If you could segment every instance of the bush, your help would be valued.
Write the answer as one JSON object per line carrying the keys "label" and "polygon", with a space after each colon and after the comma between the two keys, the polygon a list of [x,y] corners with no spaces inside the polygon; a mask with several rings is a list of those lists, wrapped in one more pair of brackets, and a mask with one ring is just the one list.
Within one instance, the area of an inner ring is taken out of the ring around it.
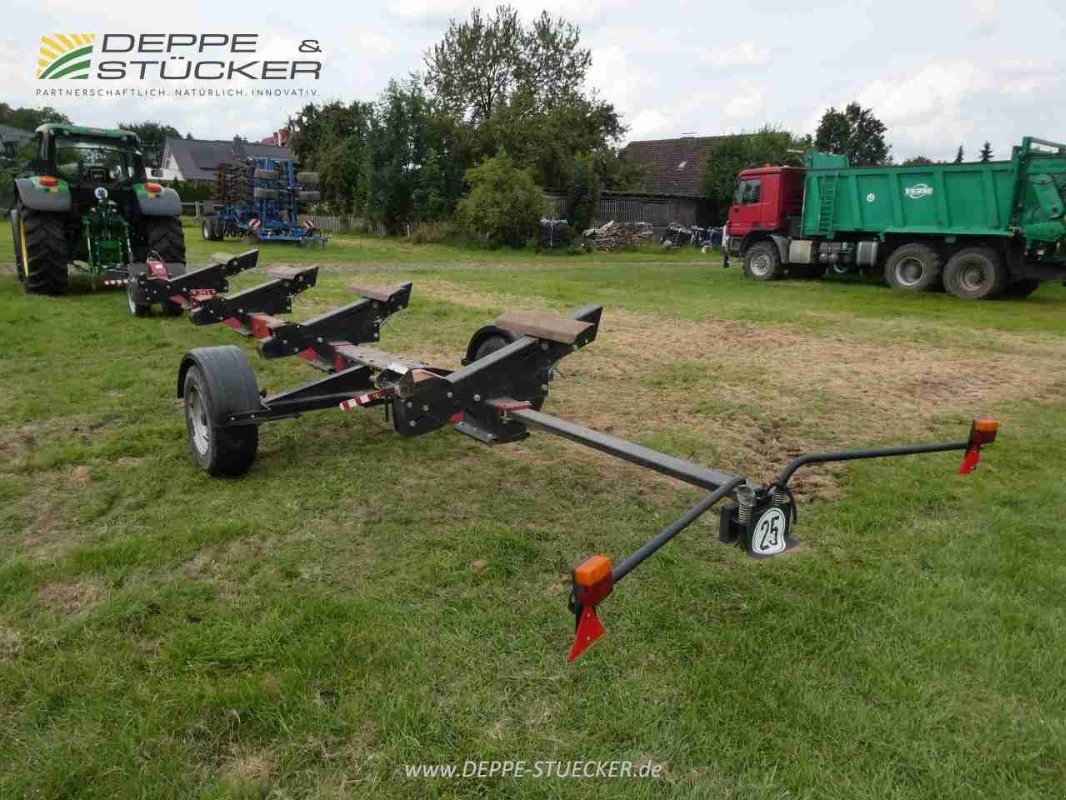
{"label": "bush", "polygon": [[537,236],[541,217],[547,212],[547,203],[540,188],[528,170],[519,169],[505,153],[486,160],[466,172],[466,178],[471,188],[469,194],[459,202],[456,217],[461,228],[475,239],[497,246],[503,244],[520,247]]}
{"label": "bush", "polygon": [[573,229],[579,233],[592,226],[597,214],[600,196],[600,182],[592,156],[582,156],[575,158],[570,175],[570,187],[568,193],[569,222]]}

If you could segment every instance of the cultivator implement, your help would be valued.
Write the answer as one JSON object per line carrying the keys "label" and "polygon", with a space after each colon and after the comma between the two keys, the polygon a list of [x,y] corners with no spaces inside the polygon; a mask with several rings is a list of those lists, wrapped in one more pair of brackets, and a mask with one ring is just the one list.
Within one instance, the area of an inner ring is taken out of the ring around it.
{"label": "cultivator implement", "polygon": [[260,353],[271,358],[299,355],[328,374],[315,382],[276,394],[260,393],[254,371],[242,350],[233,346],[197,348],[183,356],[176,387],[183,401],[191,452],[201,468],[218,477],[245,473],[255,459],[260,423],[334,406],[346,410],[383,405],[395,431],[403,436],[418,436],[448,426],[484,444],[504,444],[527,438],[530,428],[545,431],[708,491],[706,496],[632,554],[615,564],[603,554],[589,557],[573,570],[569,607],[575,618],[576,634],[568,659],[573,661],[604,632],[596,610],[622,579],[719,502],[719,539],[741,546],[754,558],[774,557],[794,546],[795,497],[788,483],[799,468],[820,463],[965,450],[961,473],[971,472],[979,462],[981,447],[994,441],[998,425],[993,420],[974,420],[967,440],[804,455],[790,462],[776,478],[762,485],[569,422],[541,411],[559,360],[595,341],[603,308],[588,304],[567,317],[508,313],[473,334],[459,369],[451,370],[391,354],[376,347],[383,322],[410,302],[411,283],[385,289],[355,289],[359,301],[300,324],[274,318],[281,311],[251,310],[254,304],[238,295],[201,305],[193,314],[193,322],[221,321],[261,340]]}

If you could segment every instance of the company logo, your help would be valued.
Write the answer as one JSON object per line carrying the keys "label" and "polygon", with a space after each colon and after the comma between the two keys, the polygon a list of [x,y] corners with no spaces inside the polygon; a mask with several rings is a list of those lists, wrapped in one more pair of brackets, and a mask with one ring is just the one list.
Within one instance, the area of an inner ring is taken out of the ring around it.
{"label": "company logo", "polygon": [[56,79],[63,78],[84,80],[89,78],[95,34],[77,33],[57,33],[41,36],[37,65],[37,78],[42,79]]}
{"label": "company logo", "polygon": [[907,197],[911,199],[920,199],[926,197],[932,196],[934,192],[934,188],[924,183],[919,183],[909,187],[906,187],[904,191]]}

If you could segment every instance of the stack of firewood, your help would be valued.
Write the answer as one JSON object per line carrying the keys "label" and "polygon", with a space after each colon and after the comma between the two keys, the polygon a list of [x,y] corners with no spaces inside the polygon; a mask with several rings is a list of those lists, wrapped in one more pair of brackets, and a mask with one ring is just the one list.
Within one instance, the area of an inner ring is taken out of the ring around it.
{"label": "stack of firewood", "polygon": [[616,222],[612,220],[597,228],[592,228],[583,232],[583,240],[586,248],[609,251],[619,249],[636,247],[653,239],[653,229],[651,224],[644,222]]}

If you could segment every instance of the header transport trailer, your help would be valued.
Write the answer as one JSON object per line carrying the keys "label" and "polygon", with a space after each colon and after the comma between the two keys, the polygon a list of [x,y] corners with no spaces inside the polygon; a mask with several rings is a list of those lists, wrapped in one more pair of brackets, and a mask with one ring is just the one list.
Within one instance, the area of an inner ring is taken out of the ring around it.
{"label": "header transport trailer", "polygon": [[746,277],[771,281],[784,276],[809,277],[857,272],[882,275],[890,286],[915,292],[943,289],[962,299],[984,299],[1002,295],[1026,297],[1044,280],[1066,281],[1066,145],[1028,137],[1013,149],[1010,161],[902,166],[850,167],[845,156],[812,152],[807,154],[804,167],[770,166],[745,170],[739,174],[725,232],[726,267],[731,256],[740,256]]}

